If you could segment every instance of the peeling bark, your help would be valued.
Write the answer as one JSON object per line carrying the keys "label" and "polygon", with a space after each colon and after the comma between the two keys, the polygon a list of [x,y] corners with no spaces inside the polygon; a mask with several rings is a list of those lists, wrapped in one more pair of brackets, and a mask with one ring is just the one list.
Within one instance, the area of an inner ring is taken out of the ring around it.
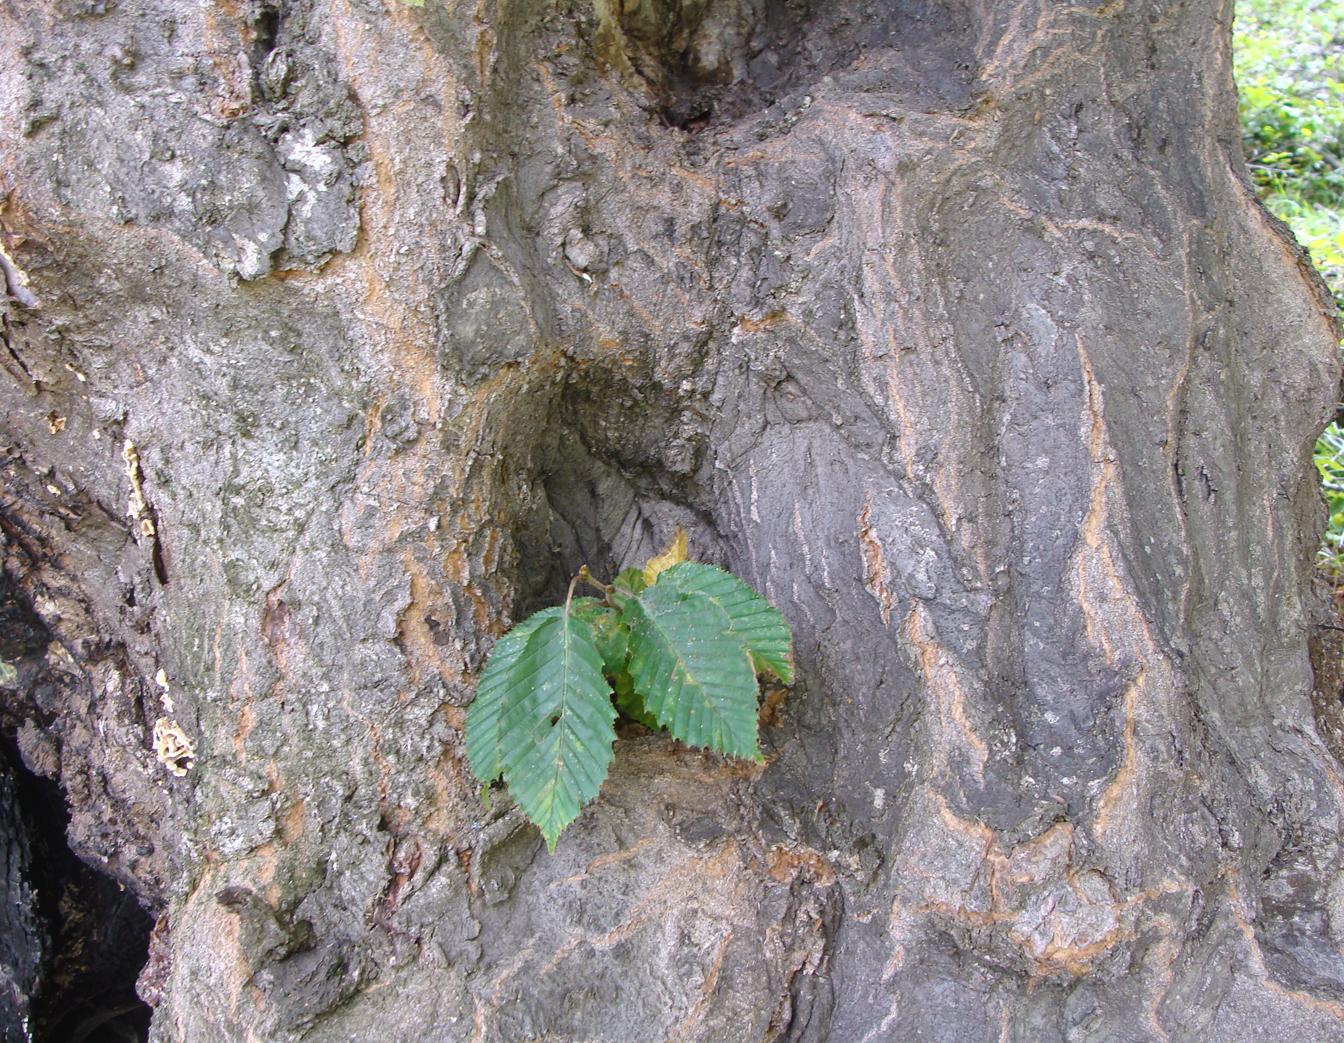
{"label": "peeling bark", "polygon": [[[1311,565],[1322,515],[1309,453],[1340,382],[1329,301],[1285,229],[1259,207],[1243,176],[1230,65],[1231,0],[995,0],[430,2],[420,11],[385,0],[40,0],[0,3],[0,158],[3,164],[4,570],[51,639],[24,647],[3,714],[28,766],[64,786],[72,849],[128,887],[159,918],[140,992],[154,1004],[153,1039],[751,1040],[1343,1039],[1341,704]],[[727,565],[766,593],[795,627],[800,680],[763,727],[765,766],[733,765],[627,728],[603,793],[549,855],[506,799],[483,806],[462,754],[465,708],[493,639],[586,564],[606,575],[652,552],[680,522],[700,557]]]}

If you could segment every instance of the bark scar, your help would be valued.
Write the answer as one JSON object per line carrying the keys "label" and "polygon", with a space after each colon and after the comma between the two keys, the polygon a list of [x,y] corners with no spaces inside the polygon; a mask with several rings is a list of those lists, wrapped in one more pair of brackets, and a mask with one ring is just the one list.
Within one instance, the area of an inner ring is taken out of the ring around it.
{"label": "bark scar", "polygon": [[131,486],[131,491],[128,502],[127,513],[133,523],[133,534],[137,543],[144,539],[149,540],[152,563],[155,575],[161,584],[167,585],[167,574],[154,513],[144,494],[141,462],[137,446],[128,438],[124,444],[122,456],[126,466],[126,474]]}
{"label": "bark scar", "polygon": [[864,583],[866,588],[878,602],[884,626],[889,628],[892,609],[896,600],[886,585],[886,566],[883,548],[872,521],[872,493],[866,493],[863,507],[858,517],[858,532],[864,563]]}

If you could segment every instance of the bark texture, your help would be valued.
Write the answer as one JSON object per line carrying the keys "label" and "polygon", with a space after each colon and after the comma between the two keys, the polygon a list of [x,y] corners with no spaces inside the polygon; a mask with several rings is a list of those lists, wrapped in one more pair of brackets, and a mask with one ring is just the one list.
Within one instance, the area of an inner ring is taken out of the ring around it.
{"label": "bark texture", "polygon": [[[1285,231],[1259,207],[1243,179],[1229,58],[1232,0],[595,0],[431,0],[420,10],[386,0],[0,0],[0,158],[4,168],[4,568],[50,637],[18,647],[5,712],[29,770],[60,780],[71,808],[70,845],[161,914],[141,983],[157,1040],[1344,1040],[1344,797],[1337,684],[1312,670],[1312,559],[1322,515],[1309,450],[1337,394],[1336,335],[1324,293]],[[738,766],[627,730],[607,786],[551,856],[506,800],[483,806],[462,755],[465,708],[494,637],[587,564],[606,574],[653,551],[681,521],[700,557],[728,565],[768,595],[794,625],[801,679],[764,727],[765,767]]]}

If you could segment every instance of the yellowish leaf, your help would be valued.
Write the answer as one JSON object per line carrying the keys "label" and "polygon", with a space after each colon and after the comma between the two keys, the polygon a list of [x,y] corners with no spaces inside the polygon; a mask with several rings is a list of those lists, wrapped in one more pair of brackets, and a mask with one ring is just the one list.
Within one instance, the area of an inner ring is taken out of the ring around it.
{"label": "yellowish leaf", "polygon": [[647,585],[652,585],[661,573],[675,565],[688,560],[687,534],[682,526],[678,524],[673,538],[665,550],[648,561],[643,568],[643,575]]}

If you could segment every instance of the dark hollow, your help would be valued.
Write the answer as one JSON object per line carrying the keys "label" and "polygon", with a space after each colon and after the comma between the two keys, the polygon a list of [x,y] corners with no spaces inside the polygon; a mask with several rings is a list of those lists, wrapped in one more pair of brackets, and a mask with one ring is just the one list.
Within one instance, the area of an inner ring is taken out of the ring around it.
{"label": "dark hollow", "polygon": [[[33,911],[47,943],[31,1002],[31,1042],[36,1043],[129,1043],[147,1040],[151,1010],[136,994],[135,981],[146,960],[152,920],[129,891],[81,861],[65,843],[69,817],[59,785],[25,770],[11,742],[0,743],[3,771],[11,777],[20,820],[26,829],[29,852],[28,885],[34,896]],[[18,1042],[23,1036],[5,1034],[2,1043]]]}

